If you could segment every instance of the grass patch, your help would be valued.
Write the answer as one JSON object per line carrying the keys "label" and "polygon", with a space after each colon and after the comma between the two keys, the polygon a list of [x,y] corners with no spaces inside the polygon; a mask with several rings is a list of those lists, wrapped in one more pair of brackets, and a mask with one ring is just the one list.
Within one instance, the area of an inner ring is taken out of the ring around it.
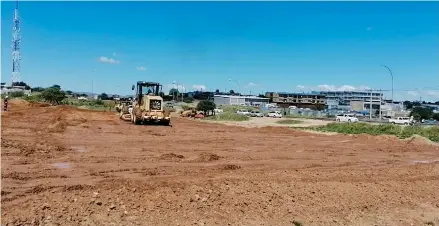
{"label": "grass patch", "polygon": [[224,113],[232,113],[236,112],[236,111],[241,109],[242,110],[247,110],[249,111],[258,110],[258,108],[249,106],[242,106],[226,105],[219,105],[221,106],[217,106],[217,108],[220,108],[224,110]]}
{"label": "grass patch", "polygon": [[412,126],[403,126],[388,124],[375,125],[371,124],[363,123],[330,123],[325,126],[313,127],[308,129],[319,131],[330,132],[334,132],[346,134],[356,134],[385,135],[394,135],[402,139],[410,137],[416,134],[425,137],[434,142],[439,142],[439,127],[435,126],[430,127]]}
{"label": "grass patch", "polygon": [[280,120],[275,123],[282,124],[298,124],[302,123],[302,121],[289,119],[283,119],[285,120]]}
{"label": "grass patch", "polygon": [[295,114],[292,114],[283,116],[285,118],[295,118],[312,119],[331,119],[336,117],[333,115],[328,115],[316,116],[300,115]]}
{"label": "grass patch", "polygon": [[205,118],[205,120],[222,121],[247,121],[251,118],[250,117],[243,115],[238,114],[229,112],[225,112],[223,113],[217,114],[214,116],[210,116]]}

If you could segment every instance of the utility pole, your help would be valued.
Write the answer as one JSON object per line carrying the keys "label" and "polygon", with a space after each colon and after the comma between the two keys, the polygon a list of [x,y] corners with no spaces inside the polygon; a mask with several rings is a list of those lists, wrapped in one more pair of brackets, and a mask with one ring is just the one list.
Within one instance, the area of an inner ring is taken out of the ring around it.
{"label": "utility pole", "polygon": [[370,113],[369,116],[370,114],[370,119],[372,119],[372,97],[373,91],[371,88],[370,93]]}
{"label": "utility pole", "polygon": [[[380,96],[379,101],[380,99],[379,106],[379,119],[381,122],[382,118],[381,105],[382,105],[381,90],[380,88],[379,93],[380,91]],[[393,103],[392,104],[393,106]]]}
{"label": "utility pole", "polygon": [[393,93],[394,95],[393,90],[393,74],[389,67],[388,67],[384,65],[380,65],[382,66],[386,68],[387,68],[390,73],[391,77],[392,87],[391,102],[393,107]]}

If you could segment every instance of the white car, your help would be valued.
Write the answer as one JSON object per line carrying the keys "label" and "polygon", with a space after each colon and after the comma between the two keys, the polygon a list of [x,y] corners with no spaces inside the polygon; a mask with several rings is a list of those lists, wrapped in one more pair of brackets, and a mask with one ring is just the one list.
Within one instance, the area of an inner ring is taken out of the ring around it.
{"label": "white car", "polygon": [[410,117],[398,117],[393,119],[391,118],[389,119],[389,123],[395,124],[399,124],[408,125],[413,123],[413,122]]}
{"label": "white car", "polygon": [[341,115],[337,115],[336,120],[338,122],[357,122],[360,120],[352,114],[343,114]]}
{"label": "white car", "polygon": [[278,118],[282,118],[282,114],[280,112],[276,111],[272,111],[270,112],[269,112],[267,116],[269,117]]}
{"label": "white car", "polygon": [[263,117],[264,115],[262,112],[258,111],[251,111],[250,114],[251,117]]}
{"label": "white car", "polygon": [[217,108],[213,110],[215,111],[213,112],[218,113],[222,113],[225,111],[222,109]]}
{"label": "white car", "polygon": [[241,110],[242,109],[239,110],[235,113],[242,115],[248,115],[246,116],[250,115],[250,112],[247,110],[243,109]]}

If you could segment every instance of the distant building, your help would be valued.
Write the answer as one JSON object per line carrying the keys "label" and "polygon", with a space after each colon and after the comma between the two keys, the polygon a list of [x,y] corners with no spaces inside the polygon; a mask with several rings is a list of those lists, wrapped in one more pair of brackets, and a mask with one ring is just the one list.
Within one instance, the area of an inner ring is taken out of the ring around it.
{"label": "distant building", "polygon": [[191,97],[198,100],[209,100],[213,98],[214,97],[214,93],[212,92],[199,91],[195,91],[193,92],[189,92],[183,97]]}
{"label": "distant building", "polygon": [[214,95],[213,97],[215,105],[230,105],[251,106],[263,106],[269,103],[269,98],[265,98],[253,96],[240,96],[220,95]]}
{"label": "distant building", "polygon": [[317,94],[324,95],[327,101],[337,101],[342,105],[350,105],[350,101],[362,101],[369,102],[372,98],[372,102],[378,102],[382,101],[383,97],[383,95],[381,92],[377,92],[373,91],[372,92],[366,91],[314,91],[310,92],[313,94]]}
{"label": "distant building", "polygon": [[0,93],[3,94],[8,95],[10,93],[18,92],[22,92],[27,95],[28,95],[32,92],[31,91],[30,89],[26,90],[24,86],[11,86],[4,84],[6,83],[1,83],[0,89]]}
{"label": "distant building", "polygon": [[291,106],[295,106],[299,108],[306,108],[324,110],[326,102],[325,96],[320,94],[304,93],[297,93],[275,92],[268,92],[264,95],[271,100],[271,102],[276,104],[284,108]]}

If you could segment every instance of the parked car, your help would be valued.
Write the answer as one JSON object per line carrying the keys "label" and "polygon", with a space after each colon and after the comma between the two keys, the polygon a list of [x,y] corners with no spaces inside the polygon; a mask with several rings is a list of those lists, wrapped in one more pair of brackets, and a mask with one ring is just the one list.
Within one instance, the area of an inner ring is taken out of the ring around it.
{"label": "parked car", "polygon": [[282,118],[282,114],[278,111],[273,111],[269,112],[267,116],[269,117],[278,118]]}
{"label": "parked car", "polygon": [[429,120],[424,120],[422,123],[422,124],[427,125],[438,125],[439,122],[437,120],[433,119],[427,119]]}
{"label": "parked car", "polygon": [[215,111],[213,112],[218,113],[222,113],[225,111],[223,109],[217,108],[213,110]]}
{"label": "parked car", "polygon": [[246,115],[248,116],[250,113],[248,110],[244,109],[241,109],[236,112],[237,114]]}
{"label": "parked car", "polygon": [[258,111],[251,111],[250,114],[251,117],[263,117],[264,115],[262,112]]}
{"label": "parked car", "polygon": [[336,121],[339,122],[357,122],[360,120],[352,114],[340,114],[342,115],[337,115],[336,117]]}
{"label": "parked car", "polygon": [[412,121],[410,117],[399,117],[395,118],[390,118],[388,121],[390,122],[388,123],[397,124],[409,125],[414,123],[413,120]]}

